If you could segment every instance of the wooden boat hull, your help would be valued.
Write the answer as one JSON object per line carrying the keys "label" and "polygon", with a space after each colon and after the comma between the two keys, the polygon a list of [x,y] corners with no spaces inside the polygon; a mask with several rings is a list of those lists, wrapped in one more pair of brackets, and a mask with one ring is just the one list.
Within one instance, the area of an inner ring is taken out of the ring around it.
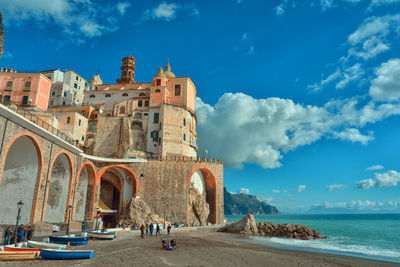
{"label": "wooden boat hull", "polygon": [[49,243],[33,241],[28,241],[27,245],[32,248],[43,249],[58,249],[62,250],[66,248],[66,245],[60,244]]}
{"label": "wooden boat hull", "polygon": [[39,254],[39,252],[21,251],[0,251],[0,260],[3,261],[23,260],[32,260],[38,258]]}
{"label": "wooden boat hull", "polygon": [[41,249],[41,255],[42,259],[56,260],[81,259],[89,259],[93,258],[94,254],[94,250],[63,250],[45,249]]}
{"label": "wooden boat hull", "polygon": [[87,233],[90,238],[100,239],[107,240],[111,240],[115,238],[115,232],[107,232],[103,233],[99,232],[94,232],[88,231]]}
{"label": "wooden boat hull", "polygon": [[50,243],[61,244],[69,244],[74,246],[79,245],[85,245],[88,243],[89,237],[63,237],[53,236],[49,236],[49,239]]}
{"label": "wooden boat hull", "polygon": [[40,249],[36,248],[26,247],[16,247],[12,245],[8,246],[4,246],[4,251],[19,251],[32,252],[36,252],[40,253]]}

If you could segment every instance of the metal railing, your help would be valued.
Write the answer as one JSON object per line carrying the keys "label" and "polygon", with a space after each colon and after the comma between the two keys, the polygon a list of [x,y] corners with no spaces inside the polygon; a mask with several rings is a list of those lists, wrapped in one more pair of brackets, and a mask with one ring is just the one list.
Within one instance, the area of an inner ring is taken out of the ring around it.
{"label": "metal railing", "polygon": [[223,161],[214,158],[198,157],[176,156],[166,156],[155,155],[151,156],[147,156],[147,160],[169,161],[176,161],[195,162],[205,162],[210,163],[223,164]]}
{"label": "metal railing", "polygon": [[16,104],[16,103],[7,99],[1,99],[0,104],[5,106],[22,116],[30,121],[35,124],[49,132],[57,136],[67,142],[73,145],[77,145],[77,140],[75,140],[61,131],[49,124],[38,116],[27,110],[26,109],[27,105]]}

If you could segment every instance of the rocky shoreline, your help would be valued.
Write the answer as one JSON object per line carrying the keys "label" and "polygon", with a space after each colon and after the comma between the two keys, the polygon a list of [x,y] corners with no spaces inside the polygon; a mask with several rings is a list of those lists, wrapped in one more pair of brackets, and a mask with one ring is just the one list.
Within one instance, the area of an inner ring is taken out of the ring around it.
{"label": "rocky shoreline", "polygon": [[256,222],[254,217],[252,214],[248,214],[243,218],[239,221],[228,224],[219,230],[221,232],[226,232],[252,236],[260,236],[273,237],[288,238],[305,240],[318,239],[323,239],[327,238],[313,229],[310,228],[303,225],[293,224],[275,224],[271,222]]}

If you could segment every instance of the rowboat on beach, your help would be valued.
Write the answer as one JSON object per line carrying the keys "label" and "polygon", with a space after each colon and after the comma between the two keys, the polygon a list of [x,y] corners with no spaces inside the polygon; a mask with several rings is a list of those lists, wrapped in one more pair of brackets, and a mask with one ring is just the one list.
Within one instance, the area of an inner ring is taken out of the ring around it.
{"label": "rowboat on beach", "polygon": [[3,261],[23,260],[32,260],[38,258],[39,254],[39,252],[31,251],[0,251],[0,260]]}
{"label": "rowboat on beach", "polygon": [[27,245],[32,248],[43,249],[61,249],[61,250],[66,248],[66,245],[52,243],[48,243],[35,241],[28,241]]}
{"label": "rowboat on beach", "polygon": [[49,239],[50,243],[61,244],[65,244],[65,245],[69,243],[69,244],[74,246],[77,245],[85,245],[88,243],[89,237],[78,237],[60,236],[49,236]]}
{"label": "rowboat on beach", "polygon": [[69,259],[89,259],[93,258],[95,250],[66,250],[46,249],[41,249],[41,255],[42,259],[58,260]]}
{"label": "rowboat on beach", "polygon": [[116,233],[114,232],[104,232],[104,233],[97,231],[88,231],[88,236],[91,238],[107,240],[111,240],[115,238]]}
{"label": "rowboat on beach", "polygon": [[25,246],[20,247],[16,247],[13,245],[7,245],[3,247],[3,250],[6,251],[10,252],[17,251],[33,252],[37,252],[40,253],[40,249],[36,248],[33,248]]}

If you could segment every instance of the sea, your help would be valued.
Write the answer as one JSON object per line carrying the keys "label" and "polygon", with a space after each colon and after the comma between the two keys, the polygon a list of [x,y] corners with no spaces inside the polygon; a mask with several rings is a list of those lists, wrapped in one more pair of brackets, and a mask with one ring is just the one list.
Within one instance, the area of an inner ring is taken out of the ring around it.
{"label": "sea", "polygon": [[[319,232],[323,235],[328,236],[328,239],[311,240],[300,240],[270,237],[251,237],[248,242],[278,248],[328,253],[380,260],[400,263],[400,214],[324,214],[322,215],[263,215],[255,216],[256,221],[260,221],[271,222],[279,224],[299,224],[307,226]],[[241,220],[244,216],[226,215],[227,221],[230,222]]]}

